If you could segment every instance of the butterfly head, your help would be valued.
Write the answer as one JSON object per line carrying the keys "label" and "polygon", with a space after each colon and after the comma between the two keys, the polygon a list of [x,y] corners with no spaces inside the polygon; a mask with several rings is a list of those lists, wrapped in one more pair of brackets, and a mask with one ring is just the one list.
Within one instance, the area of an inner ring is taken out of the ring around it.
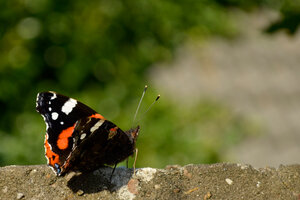
{"label": "butterfly head", "polygon": [[125,132],[130,135],[133,140],[134,144],[136,141],[140,130],[140,126],[135,127],[137,128],[133,128]]}

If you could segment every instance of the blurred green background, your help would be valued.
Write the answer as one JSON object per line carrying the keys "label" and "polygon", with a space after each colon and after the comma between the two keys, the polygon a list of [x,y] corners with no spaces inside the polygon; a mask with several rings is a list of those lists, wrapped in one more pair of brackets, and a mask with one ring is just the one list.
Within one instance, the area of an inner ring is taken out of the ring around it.
{"label": "blurred green background", "polygon": [[[264,8],[281,11],[281,18],[266,28],[266,32],[272,33],[280,29],[287,29],[292,35],[298,28],[300,17],[299,1],[266,0],[262,1],[222,0],[198,1],[140,0],[136,1],[116,0],[74,0],[70,1],[46,0],[9,0],[11,1],[0,1],[0,106],[1,110],[0,121],[0,166],[15,164],[41,164],[46,163],[43,144],[45,128],[42,118],[35,110],[35,99],[38,92],[52,90],[75,98],[85,103],[125,130],[130,128],[135,110],[144,85],[148,84],[149,88],[140,113],[154,100],[160,89],[151,87],[151,80],[147,80],[149,70],[154,63],[173,59],[175,49],[188,40],[204,40],[217,36],[232,40],[238,35],[239,30],[235,23],[231,10],[241,10],[249,12]],[[162,93],[162,98],[146,115],[140,122],[141,131],[138,143],[139,152],[137,167],[163,167],[168,164],[211,163],[225,161],[223,150],[242,141],[245,137],[259,129],[245,118],[234,113],[220,102],[215,102],[205,99],[192,106],[182,107],[177,105]]]}

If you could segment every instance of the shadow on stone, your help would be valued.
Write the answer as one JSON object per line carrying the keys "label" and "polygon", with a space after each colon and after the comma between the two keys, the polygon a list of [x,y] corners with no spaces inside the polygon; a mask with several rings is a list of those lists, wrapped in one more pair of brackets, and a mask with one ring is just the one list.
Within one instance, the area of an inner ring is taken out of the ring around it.
{"label": "shadow on stone", "polygon": [[67,186],[75,193],[88,193],[86,194],[97,193],[106,190],[113,192],[121,188],[122,186],[127,185],[128,181],[129,181],[133,174],[133,170],[122,167],[116,168],[111,180],[110,179],[111,174],[112,172],[112,168],[108,167],[104,167],[97,170],[93,172],[89,173],[76,174],[70,178],[71,179],[67,182]]}

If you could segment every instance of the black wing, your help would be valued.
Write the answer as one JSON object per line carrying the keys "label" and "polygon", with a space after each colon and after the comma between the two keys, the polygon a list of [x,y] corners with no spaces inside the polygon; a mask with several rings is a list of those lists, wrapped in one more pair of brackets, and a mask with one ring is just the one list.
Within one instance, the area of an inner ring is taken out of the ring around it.
{"label": "black wing", "polygon": [[42,92],[37,95],[36,105],[36,109],[43,117],[47,127],[45,139],[45,143],[46,157],[48,160],[48,164],[52,166],[56,170],[56,164],[61,165],[65,162],[71,151],[73,146],[73,142],[72,135],[74,130],[75,124],[80,119],[95,115],[99,118],[104,118],[99,114],[95,111],[82,103],[76,100],[60,94],[50,91],[48,92]]}

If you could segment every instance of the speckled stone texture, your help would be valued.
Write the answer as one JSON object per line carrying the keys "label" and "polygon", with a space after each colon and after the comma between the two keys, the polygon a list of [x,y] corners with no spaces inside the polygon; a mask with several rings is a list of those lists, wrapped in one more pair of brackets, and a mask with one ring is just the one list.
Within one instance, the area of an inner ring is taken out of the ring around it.
{"label": "speckled stone texture", "polygon": [[144,168],[138,169],[134,176],[132,169],[121,168],[117,168],[110,182],[111,168],[103,168],[95,171],[89,174],[81,174],[71,173],[63,177],[56,177],[49,167],[44,165],[30,166],[8,166],[0,168],[0,199],[62,199],[171,199],[265,199],[300,199],[300,165],[281,166],[277,169],[273,168],[266,168],[256,169],[249,165],[221,163],[210,165],[187,165],[182,167],[176,165],[168,166],[164,169]]}

